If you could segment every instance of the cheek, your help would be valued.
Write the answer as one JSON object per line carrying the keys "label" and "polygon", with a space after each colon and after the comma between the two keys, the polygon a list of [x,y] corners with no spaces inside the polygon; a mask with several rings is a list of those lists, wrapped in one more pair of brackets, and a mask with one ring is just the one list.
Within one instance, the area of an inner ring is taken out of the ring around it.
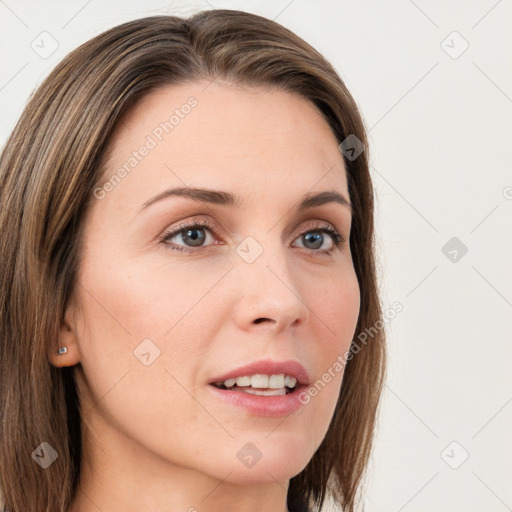
{"label": "cheek", "polygon": [[360,290],[355,271],[351,269],[341,274],[337,280],[332,280],[324,288],[321,294],[317,294],[312,303],[317,305],[313,310],[316,315],[315,322],[319,330],[316,337],[317,343],[315,353],[315,379],[304,393],[303,398],[303,403],[307,403],[313,410],[312,418],[320,440],[325,434],[338,399],[343,378],[347,355],[354,337],[360,309]]}
{"label": "cheek", "polygon": [[332,278],[323,286],[321,291],[311,298],[311,303],[315,305],[312,309],[317,316],[316,320],[325,328],[326,336],[320,339],[325,364],[329,359],[331,363],[348,348],[354,336],[360,309],[360,290],[355,271],[351,268],[341,272],[337,278]]}
{"label": "cheek", "polygon": [[147,368],[159,368],[160,374],[165,373],[163,382],[152,372],[145,372],[136,388],[141,390],[147,385],[162,389],[169,387],[167,369],[188,387],[196,366],[206,355],[211,338],[204,335],[205,329],[212,335],[223,318],[219,313],[219,305],[223,303],[222,287],[215,286],[226,272],[224,266],[201,265],[195,264],[190,272],[170,263],[160,255],[148,258],[143,265],[135,265],[126,257],[122,258],[113,252],[89,254],[80,276],[83,319],[79,339],[84,370],[98,396],[103,396],[126,372],[146,368],[143,362],[150,362]]}
{"label": "cheek", "polygon": [[[148,265],[138,271],[132,266],[97,265],[84,268],[81,278],[83,322],[79,330],[79,340],[82,357],[81,361],[87,384],[86,398],[90,409],[95,402],[101,415],[118,429],[138,438],[152,425],[153,450],[158,448],[158,441],[167,438],[171,432],[187,432],[193,437],[194,418],[205,418],[204,410],[190,396],[196,368],[204,356],[209,338],[204,336],[204,323],[213,319],[204,319],[204,308],[218,303],[215,293],[207,294],[218,278],[210,272],[203,275],[194,274],[194,280],[191,284],[191,274],[169,268],[163,269]],[[179,453],[179,445],[172,448]],[[196,321],[201,312],[201,322]]]}
{"label": "cheek", "polygon": [[89,255],[89,264],[81,274],[83,298],[88,317],[103,330],[108,330],[122,338],[127,336],[134,342],[148,337],[162,340],[197,311],[197,305],[204,300],[224,272],[224,267],[197,264],[189,266],[173,264],[172,258],[166,259],[163,248],[150,255],[137,261],[111,251],[105,254],[98,253]]}

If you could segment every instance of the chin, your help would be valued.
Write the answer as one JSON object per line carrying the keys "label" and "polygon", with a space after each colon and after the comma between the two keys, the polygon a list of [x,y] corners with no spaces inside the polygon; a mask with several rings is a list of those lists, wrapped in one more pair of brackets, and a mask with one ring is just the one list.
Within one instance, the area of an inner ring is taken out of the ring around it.
{"label": "chin", "polygon": [[[304,461],[300,464],[292,464],[287,460],[283,460],[278,462],[264,463],[261,461],[251,468],[239,467],[235,468],[226,480],[228,482],[237,485],[265,485],[281,483],[288,481],[302,471],[309,461]],[[216,475],[223,480],[226,475]]]}
{"label": "chin", "polygon": [[214,471],[219,477],[224,478],[229,474],[226,480],[234,484],[247,484],[262,485],[288,481],[302,471],[309,462],[315,452],[306,448],[306,443],[299,444],[292,442],[283,442],[283,436],[276,435],[275,440],[271,441],[272,434],[267,439],[263,437],[253,442],[245,440],[242,444],[235,442],[237,447],[234,451],[235,458],[233,463],[233,458],[225,456],[228,450],[223,454],[222,475],[219,475],[219,464],[215,464]]}

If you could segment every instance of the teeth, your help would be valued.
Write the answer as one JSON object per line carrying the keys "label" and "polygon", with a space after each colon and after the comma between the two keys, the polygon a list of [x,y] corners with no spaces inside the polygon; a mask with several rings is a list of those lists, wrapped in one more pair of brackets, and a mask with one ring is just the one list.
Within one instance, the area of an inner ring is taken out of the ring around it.
{"label": "teeth", "polygon": [[269,381],[268,387],[273,389],[284,388],[285,386],[285,376],[284,374],[280,374],[278,375],[274,375],[270,376]]}
{"label": "teeth", "polygon": [[244,377],[238,377],[236,378],[236,382],[237,386],[251,386],[251,377],[247,376],[242,376]]}
{"label": "teeth", "polygon": [[266,375],[261,375],[255,374],[257,375],[252,375],[250,378],[251,383],[250,385],[254,388],[268,388],[269,386],[269,377]]}
{"label": "teeth", "polygon": [[[265,389],[266,388],[272,390],[286,391],[284,387],[293,388],[297,385],[297,378],[283,374],[270,375],[258,374],[250,376],[242,376],[225,380],[222,384],[227,388],[231,388],[236,385],[238,387]],[[252,392],[255,390],[248,390],[247,392],[254,394],[259,394]],[[275,394],[285,394],[283,393],[272,393]]]}
{"label": "teeth", "polygon": [[295,377],[286,376],[285,380],[285,384],[286,386],[292,388],[296,386],[297,380]]}

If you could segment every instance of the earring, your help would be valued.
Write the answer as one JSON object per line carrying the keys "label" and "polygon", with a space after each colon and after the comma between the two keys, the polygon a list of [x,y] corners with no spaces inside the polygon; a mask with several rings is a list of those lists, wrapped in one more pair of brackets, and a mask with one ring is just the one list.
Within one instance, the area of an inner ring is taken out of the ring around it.
{"label": "earring", "polygon": [[58,353],[59,355],[67,353],[67,347],[62,347],[58,349]]}

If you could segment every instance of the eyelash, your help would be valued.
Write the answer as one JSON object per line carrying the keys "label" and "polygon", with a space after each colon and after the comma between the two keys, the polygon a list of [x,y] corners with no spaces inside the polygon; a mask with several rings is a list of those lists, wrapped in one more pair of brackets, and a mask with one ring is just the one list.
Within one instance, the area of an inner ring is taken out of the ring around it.
{"label": "eyelash", "polygon": [[[206,228],[210,231],[217,237],[220,237],[217,229],[212,223],[207,220],[202,220],[198,221],[191,221],[190,223],[179,225],[166,232],[161,236],[160,241],[167,249],[190,253],[205,249],[209,246],[199,246],[195,248],[191,247],[188,250],[181,246],[174,245],[169,243],[169,239],[187,230],[202,228]],[[329,224],[321,221],[319,221],[316,225],[310,226],[299,234],[300,237],[310,232],[320,232],[330,235],[334,244],[331,249],[323,250],[319,250],[302,248],[312,253],[327,256],[331,255],[342,244],[346,242],[345,238]]]}

